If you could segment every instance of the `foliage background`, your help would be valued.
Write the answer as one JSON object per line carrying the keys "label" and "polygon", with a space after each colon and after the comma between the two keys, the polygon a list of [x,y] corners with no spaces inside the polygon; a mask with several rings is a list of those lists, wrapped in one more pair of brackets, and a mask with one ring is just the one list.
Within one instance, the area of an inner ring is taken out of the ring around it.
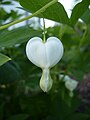
{"label": "foliage background", "polygon": [[[32,22],[28,21],[24,25],[17,28],[12,27],[12,29],[6,29],[0,30],[0,120],[73,120],[90,120],[90,92],[89,94],[90,88],[90,75],[89,77],[90,71],[90,7],[89,9],[90,1],[88,0],[82,0],[80,3],[76,4],[74,8],[72,9],[72,13],[70,18],[68,18],[67,14],[62,4],[56,3],[48,8],[36,17],[38,17],[37,22],[38,26],[35,28],[35,26],[32,26],[33,20]],[[64,55],[62,59],[59,64],[54,67],[51,71],[51,75],[54,81],[54,85],[50,92],[44,94],[39,87],[39,82],[41,74],[41,69],[35,66],[27,59],[25,51],[25,47],[28,40],[34,36],[38,36],[42,38],[42,33],[43,31],[40,25],[40,21],[39,21],[42,16],[46,18],[54,21],[59,23],[52,27],[47,28],[47,32],[46,37],[55,36],[59,38],[62,42],[64,46]],[[6,1],[4,0],[0,0],[0,25],[5,24],[8,20],[11,21],[19,19],[24,15],[12,10],[8,13],[3,6],[7,7],[8,4],[9,6],[15,3],[12,1],[18,2],[22,5],[22,9],[31,13],[33,13],[52,0],[18,0],[20,1],[14,0],[10,0]],[[67,75],[76,80],[79,81],[79,85],[74,93],[74,97],[70,99],[69,92],[65,87],[64,83],[60,80],[59,75],[62,74]],[[58,8],[58,13],[57,11]]]}

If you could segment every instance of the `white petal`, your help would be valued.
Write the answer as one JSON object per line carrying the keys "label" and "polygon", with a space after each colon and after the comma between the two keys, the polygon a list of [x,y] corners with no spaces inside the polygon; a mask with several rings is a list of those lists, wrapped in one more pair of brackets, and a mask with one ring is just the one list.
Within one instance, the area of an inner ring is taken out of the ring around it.
{"label": "white petal", "polygon": [[72,79],[67,75],[59,74],[59,78],[61,81],[62,77],[64,82],[71,80],[74,80]]}
{"label": "white petal", "polygon": [[76,80],[69,80],[65,82],[65,85],[68,90],[72,91],[77,87],[78,83]]}
{"label": "white petal", "polygon": [[43,69],[43,73],[41,78],[40,81],[40,85],[41,89],[45,92],[47,92],[51,89],[52,85],[53,82],[51,78],[49,69],[45,68],[47,69]]}
{"label": "white petal", "polygon": [[63,46],[61,42],[58,38],[54,37],[49,37],[47,40],[46,44],[46,48],[47,62],[47,67],[50,66],[48,67],[53,67],[55,65],[59,62],[63,55]]}
{"label": "white petal", "polygon": [[27,44],[26,49],[26,53],[28,58],[31,62],[37,66],[42,68],[46,66],[47,63],[46,58],[45,47],[44,43],[43,43],[41,38],[37,37],[33,37],[35,38],[30,39]]}
{"label": "white petal", "polygon": [[50,67],[50,68],[57,64],[61,58],[63,54],[63,46],[59,39],[55,37],[52,37],[48,38],[46,43],[43,43],[42,39],[38,37],[33,37],[35,38],[30,39],[28,43],[27,44],[26,49],[26,53],[28,58],[31,62],[37,66],[42,68],[46,68]]}

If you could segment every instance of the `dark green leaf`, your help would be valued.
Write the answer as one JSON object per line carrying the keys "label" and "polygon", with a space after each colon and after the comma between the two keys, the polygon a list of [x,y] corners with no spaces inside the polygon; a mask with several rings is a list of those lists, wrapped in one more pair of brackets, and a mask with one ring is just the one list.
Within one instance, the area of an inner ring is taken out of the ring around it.
{"label": "dark green leaf", "polygon": [[0,119],[2,120],[4,115],[3,110],[4,112],[4,104],[3,102],[0,106]]}
{"label": "dark green leaf", "polygon": [[86,24],[90,23],[90,9],[86,9],[88,10],[81,16],[81,18]]}
{"label": "dark green leaf", "polygon": [[20,72],[19,68],[15,62],[9,61],[11,62],[8,62],[0,67],[0,84],[7,84],[12,83],[18,80],[20,80]]}
{"label": "dark green leaf", "polygon": [[0,66],[7,62],[8,61],[12,59],[10,58],[9,57],[5,55],[0,53]]}
{"label": "dark green leaf", "polygon": [[23,26],[25,27],[20,27],[9,31],[5,30],[7,31],[4,30],[4,31],[0,33],[0,47],[8,47],[12,46],[16,44],[20,44],[24,42],[29,40],[31,37],[43,35],[41,33],[41,31],[37,31],[27,26]]}
{"label": "dark green leaf", "polygon": [[[43,12],[39,14],[39,15],[37,16],[42,18],[43,17],[54,21],[62,23],[69,24],[69,20],[66,12],[62,4],[58,2],[59,3],[56,3],[51,6],[44,11],[41,11]],[[36,12],[38,10],[50,2],[52,1],[50,0],[42,0],[44,1],[40,0],[19,0],[22,7],[24,7],[24,8],[32,13]]]}
{"label": "dark green leaf", "polygon": [[82,40],[82,46],[90,46],[90,24],[88,24],[88,25],[85,32],[84,38]]}
{"label": "dark green leaf", "polygon": [[10,120],[25,120],[29,117],[28,116],[27,114],[17,114],[19,115],[14,115],[7,119]]}
{"label": "dark green leaf", "polygon": [[72,13],[70,19],[71,25],[74,26],[78,20],[87,10],[89,6],[90,2],[90,0],[83,0],[83,1],[79,3],[73,8]]}
{"label": "dark green leaf", "polygon": [[4,1],[6,2],[2,2],[1,4],[6,5],[11,5],[13,4],[9,1]]}
{"label": "dark green leaf", "polygon": [[76,120],[87,120],[89,116],[90,115],[79,113],[75,113],[77,114],[73,114],[67,117],[66,120],[73,120],[71,119]]}
{"label": "dark green leaf", "polygon": [[6,12],[6,10],[4,8],[0,7],[0,20],[5,21],[3,20],[7,20],[10,16],[10,14]]}

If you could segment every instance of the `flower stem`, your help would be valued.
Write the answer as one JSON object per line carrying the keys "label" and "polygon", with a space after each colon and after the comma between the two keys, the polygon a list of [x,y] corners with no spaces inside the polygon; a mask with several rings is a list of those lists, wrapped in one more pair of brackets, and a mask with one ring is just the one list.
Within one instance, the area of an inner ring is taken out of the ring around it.
{"label": "flower stem", "polygon": [[46,34],[45,22],[44,17],[43,19],[43,25],[44,23],[43,32],[43,38],[44,42],[46,42],[46,38],[45,34]]}
{"label": "flower stem", "polygon": [[59,1],[57,0],[53,0],[47,4],[40,9],[36,11],[36,12],[31,15],[26,17],[19,20],[17,20],[7,24],[0,27],[0,30],[7,28],[15,24],[22,22],[31,18],[38,15],[39,14],[41,14],[43,12],[49,7],[55,3]]}

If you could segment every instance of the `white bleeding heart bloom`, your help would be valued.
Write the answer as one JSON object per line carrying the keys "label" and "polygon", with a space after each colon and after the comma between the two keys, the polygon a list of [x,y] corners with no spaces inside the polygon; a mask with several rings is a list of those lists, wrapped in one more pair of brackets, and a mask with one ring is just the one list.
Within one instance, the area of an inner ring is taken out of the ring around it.
{"label": "white bleeding heart bloom", "polygon": [[75,80],[71,78],[67,75],[60,74],[59,77],[61,80],[62,78],[65,83],[65,87],[70,91],[70,95],[69,93],[70,97],[73,97],[74,93],[73,95],[73,92],[76,88],[78,84],[78,81]]}
{"label": "white bleeding heart bloom", "polygon": [[78,83],[76,80],[71,80],[73,79],[66,81],[65,84],[66,88],[70,90],[71,91],[72,91],[77,87]]}
{"label": "white bleeding heart bloom", "polygon": [[41,88],[44,92],[48,92],[51,89],[53,81],[52,80],[50,74],[50,68],[51,68],[57,64],[59,62],[63,55],[63,46],[61,42],[58,38],[54,37],[49,37],[46,42],[43,42],[41,38],[37,37],[32,37],[34,38],[31,38],[28,42],[26,46],[26,53],[28,58],[32,63],[41,68],[42,68],[43,72],[40,82],[40,86]]}
{"label": "white bleeding heart bloom", "polygon": [[73,90],[75,90],[78,84],[79,83],[75,80],[71,79],[66,81],[65,80],[65,84],[66,88],[70,91],[70,95],[69,93],[70,97],[73,97]]}
{"label": "white bleeding heart bloom", "polygon": [[27,44],[26,49],[26,53],[29,60],[37,66],[41,68],[51,68],[58,63],[61,58],[62,58],[63,52],[63,46],[59,39],[55,37],[50,37],[46,40],[48,41],[44,43],[41,38],[37,37],[33,37],[35,38],[30,39]]}

